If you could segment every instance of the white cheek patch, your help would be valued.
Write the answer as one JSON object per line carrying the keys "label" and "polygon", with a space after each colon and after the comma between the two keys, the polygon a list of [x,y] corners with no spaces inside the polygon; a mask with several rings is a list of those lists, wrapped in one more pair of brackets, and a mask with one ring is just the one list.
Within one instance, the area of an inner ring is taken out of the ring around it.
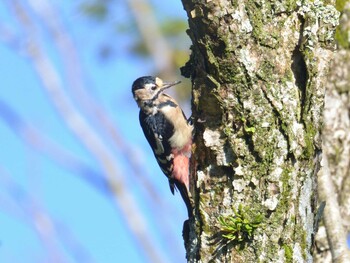
{"label": "white cheek patch", "polygon": [[145,83],[145,87],[147,90],[151,90],[151,88],[155,86],[155,85],[151,83],[147,83],[146,85]]}

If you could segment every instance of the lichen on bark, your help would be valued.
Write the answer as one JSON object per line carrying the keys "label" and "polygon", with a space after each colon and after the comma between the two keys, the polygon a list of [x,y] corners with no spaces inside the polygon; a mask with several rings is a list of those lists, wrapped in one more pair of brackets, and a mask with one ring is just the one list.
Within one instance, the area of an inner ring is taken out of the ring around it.
{"label": "lichen on bark", "polygon": [[[321,148],[319,132],[321,125],[325,75],[333,46],[332,38],[337,21],[337,13],[333,6],[324,4],[320,1],[229,1],[182,1],[189,18],[189,34],[193,42],[191,59],[181,71],[193,80],[193,114],[195,130],[192,164],[192,193],[196,205],[195,217],[190,220],[190,240],[187,246],[187,257],[189,262],[256,262],[310,262],[311,258],[315,193],[315,180]],[[232,216],[240,203],[263,216],[262,226],[255,229],[253,237],[239,250],[233,243],[227,242],[226,246],[220,246],[217,234],[220,230],[219,216]]]}

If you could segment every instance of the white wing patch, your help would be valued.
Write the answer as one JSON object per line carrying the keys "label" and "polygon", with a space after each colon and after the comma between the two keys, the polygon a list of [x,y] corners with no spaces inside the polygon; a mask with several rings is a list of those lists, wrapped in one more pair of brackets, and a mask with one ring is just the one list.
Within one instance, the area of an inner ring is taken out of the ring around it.
{"label": "white wing patch", "polygon": [[161,135],[159,135],[156,133],[155,132],[156,148],[155,147],[154,152],[156,155],[160,155],[165,152],[164,151],[164,150],[162,142],[163,139]]}
{"label": "white wing patch", "polygon": [[167,156],[166,155],[166,159],[169,161],[173,159],[175,157],[173,156],[175,155],[171,154]]}

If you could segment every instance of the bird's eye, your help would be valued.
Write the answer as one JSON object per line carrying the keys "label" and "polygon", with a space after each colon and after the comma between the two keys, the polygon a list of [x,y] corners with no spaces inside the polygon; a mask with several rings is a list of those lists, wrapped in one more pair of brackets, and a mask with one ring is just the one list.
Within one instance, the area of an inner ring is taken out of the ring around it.
{"label": "bird's eye", "polygon": [[152,90],[156,90],[157,86],[155,85],[154,84],[151,88]]}

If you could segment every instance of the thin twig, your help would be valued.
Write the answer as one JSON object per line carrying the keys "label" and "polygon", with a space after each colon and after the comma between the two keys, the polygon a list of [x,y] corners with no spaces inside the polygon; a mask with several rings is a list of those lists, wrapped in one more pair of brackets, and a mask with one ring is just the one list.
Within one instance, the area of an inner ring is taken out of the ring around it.
{"label": "thin twig", "polygon": [[167,77],[172,76],[175,71],[172,61],[172,53],[166,41],[162,35],[159,28],[158,24],[147,0],[127,0],[128,3],[134,17],[138,29],[144,41],[146,46],[155,62],[156,70],[161,73],[161,75]]}
{"label": "thin twig", "polygon": [[[102,173],[81,160],[76,156],[49,138],[46,133],[41,132],[35,128],[26,123],[18,113],[5,102],[0,100],[0,118],[13,132],[17,136],[27,145],[28,145],[37,151],[44,154],[57,164],[73,172],[73,174],[78,176],[89,184],[100,193],[110,198],[112,194],[108,185],[108,183]],[[177,247],[177,242],[174,242],[174,230],[170,223],[174,223],[174,216],[168,216],[166,221],[163,217],[154,216],[154,220],[161,231],[161,236],[169,251],[176,259],[180,252],[181,254],[181,247]],[[154,215],[157,211],[157,210],[151,211]],[[158,207],[151,207],[156,209]]]}
{"label": "thin twig", "polygon": [[[44,27],[48,30],[53,42],[56,46],[64,65],[63,70],[66,76],[67,84],[66,88],[70,91],[73,96],[75,104],[79,106],[87,116],[92,117],[96,128],[104,134],[103,138],[109,142],[114,146],[114,150],[121,152],[130,169],[130,179],[134,179],[134,183],[142,186],[141,189],[145,191],[149,206],[150,206],[162,238],[168,246],[170,253],[178,254],[182,251],[174,240],[174,232],[168,230],[173,229],[169,224],[174,222],[174,218],[180,217],[178,210],[164,202],[164,198],[162,198],[152,182],[155,179],[147,173],[143,163],[141,163],[142,158],[132,145],[122,138],[120,132],[103,106],[98,104],[95,98],[93,98],[89,92],[93,88],[84,82],[85,76],[80,62],[75,44],[70,35],[64,27],[61,16],[56,10],[51,2],[43,0],[30,0],[29,4],[41,20]],[[158,30],[157,24],[153,24],[152,30]],[[171,52],[166,45],[167,53]],[[172,65],[169,56],[168,64]],[[168,213],[162,213],[165,209]],[[165,45],[165,40],[163,39]]]}
{"label": "thin twig", "polygon": [[[78,242],[69,229],[61,223],[60,224],[50,216],[44,208],[22,187],[13,180],[11,176],[4,168],[0,167],[0,176],[1,184],[5,191],[16,204],[16,208],[20,211],[13,213],[16,215],[25,215],[19,217],[32,226],[42,241],[42,243],[46,248],[49,253],[48,257],[50,262],[68,262],[63,255],[63,254],[55,240],[60,240],[63,245],[78,262],[94,262],[91,256],[85,248]],[[3,203],[0,205],[6,209],[7,205]]]}
{"label": "thin twig", "polygon": [[162,200],[154,186],[149,180],[150,176],[146,174],[146,172],[140,161],[137,154],[132,145],[127,143],[122,137],[119,131],[111,119],[107,111],[92,98],[88,91],[92,89],[84,83],[84,79],[82,67],[78,58],[77,51],[72,39],[65,29],[59,15],[55,10],[50,2],[41,0],[30,0],[29,3],[36,13],[42,20],[59,52],[64,65],[63,69],[65,73],[68,84],[66,88],[74,95],[74,101],[88,116],[93,117],[97,129],[104,133],[104,138],[111,138],[110,142],[118,151],[122,152],[131,170],[131,174],[137,176],[136,182],[146,189],[151,198],[150,206],[155,205],[158,209],[167,207]]}
{"label": "thin twig", "polygon": [[20,115],[4,101],[0,100],[0,118],[13,132],[21,140],[27,145],[51,158],[55,163],[71,171],[76,175],[80,176],[85,181],[104,195],[112,196],[111,195],[107,180],[102,173],[81,160],[76,156],[48,137],[46,133],[41,132],[35,128],[26,123]]}
{"label": "thin twig", "polygon": [[[67,95],[64,90],[58,74],[53,65],[44,53],[36,39],[32,38],[27,47],[27,52],[40,79],[50,98],[63,119],[69,128],[83,144],[94,156],[99,162],[105,173],[109,186],[114,194],[114,200],[121,210],[123,216],[128,227],[147,256],[150,262],[164,262],[163,257],[154,246],[150,236],[146,222],[141,215],[140,210],[132,195],[128,191],[125,183],[116,165],[117,161],[113,154],[90,125],[75,107]],[[25,31],[26,35],[30,36],[33,25],[29,17],[19,2],[20,1],[11,1],[15,16],[23,27]]]}

